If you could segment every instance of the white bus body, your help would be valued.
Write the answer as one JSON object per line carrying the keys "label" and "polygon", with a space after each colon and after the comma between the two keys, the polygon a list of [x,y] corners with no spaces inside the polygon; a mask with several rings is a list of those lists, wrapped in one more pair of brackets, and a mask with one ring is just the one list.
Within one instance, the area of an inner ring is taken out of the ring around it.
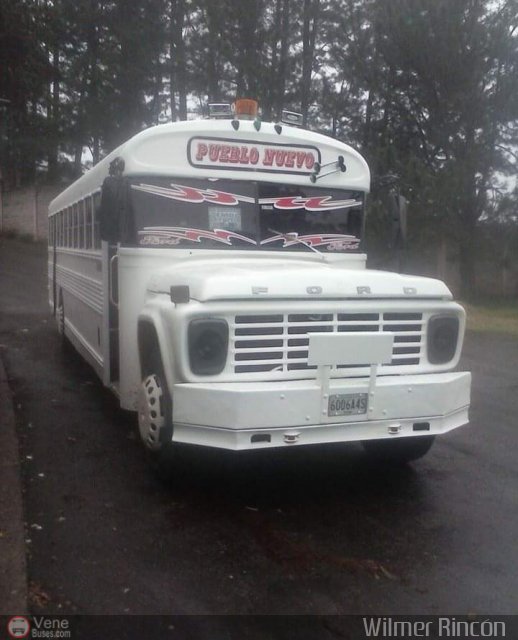
{"label": "white bus body", "polygon": [[465,327],[465,314],[443,282],[428,278],[367,270],[362,245],[364,199],[370,184],[369,170],[363,158],[349,146],[328,137],[292,127],[241,120],[208,120],[176,123],[150,128],[126,142],[57,197],[49,207],[49,302],[62,331],[120,399],[121,408],[138,411],[141,436],[148,449],[158,451],[176,442],[239,450],[351,441],[386,444],[388,453],[409,448],[408,460],[422,455],[433,437],[468,423],[470,373],[457,371]]}

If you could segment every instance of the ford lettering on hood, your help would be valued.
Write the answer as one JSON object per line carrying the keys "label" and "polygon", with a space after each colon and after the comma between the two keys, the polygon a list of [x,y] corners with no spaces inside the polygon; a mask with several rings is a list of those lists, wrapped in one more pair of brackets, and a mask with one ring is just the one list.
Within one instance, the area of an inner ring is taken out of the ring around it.
{"label": "ford lettering on hood", "polygon": [[200,301],[258,298],[289,299],[313,298],[331,299],[354,298],[419,298],[452,299],[452,294],[443,282],[434,279],[388,272],[349,270],[335,264],[305,260],[217,259],[206,258],[190,260],[158,272],[153,276],[148,284],[148,290],[157,293],[169,293],[172,286],[188,286],[191,298]]}

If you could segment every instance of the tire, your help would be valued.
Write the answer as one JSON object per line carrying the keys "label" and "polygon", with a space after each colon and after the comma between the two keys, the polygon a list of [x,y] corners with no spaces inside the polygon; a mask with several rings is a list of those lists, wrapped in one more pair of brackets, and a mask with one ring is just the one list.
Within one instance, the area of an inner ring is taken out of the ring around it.
{"label": "tire", "polygon": [[138,395],[138,427],[140,439],[145,447],[147,460],[153,470],[162,481],[169,481],[174,475],[176,447],[171,441],[173,432],[172,417],[172,399],[168,389],[161,359],[158,354],[154,354],[147,368],[149,372],[144,375]]}
{"label": "tire", "polygon": [[69,343],[65,333],[65,311],[62,292],[60,289],[59,295],[59,299],[58,304],[56,308],[56,319],[58,332],[60,337],[61,347],[64,351],[68,351]]}
{"label": "tire", "polygon": [[405,464],[423,457],[430,449],[433,444],[435,436],[413,436],[404,438],[392,439],[372,440],[362,441],[362,445],[368,456],[377,461],[382,463],[393,464]]}
{"label": "tire", "polygon": [[58,303],[56,309],[56,318],[58,333],[63,336],[64,334],[65,320],[64,311],[63,296],[60,290]]}

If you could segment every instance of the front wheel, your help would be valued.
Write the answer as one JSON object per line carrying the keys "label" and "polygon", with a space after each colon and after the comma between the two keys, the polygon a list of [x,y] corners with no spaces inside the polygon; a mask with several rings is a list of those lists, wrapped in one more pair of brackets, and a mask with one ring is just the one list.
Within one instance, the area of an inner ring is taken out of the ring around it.
{"label": "front wheel", "polygon": [[140,436],[146,448],[152,451],[159,451],[164,443],[166,426],[170,418],[167,414],[167,404],[165,390],[164,386],[165,382],[157,372],[149,375],[143,380],[139,391],[138,404],[138,420]]}
{"label": "front wheel", "polygon": [[138,424],[140,437],[146,449],[149,464],[161,480],[167,481],[171,479],[174,471],[174,457],[175,447],[171,441],[172,435],[172,402],[167,385],[161,362],[156,358],[152,372],[144,378],[139,389],[138,402]]}
{"label": "front wheel", "polygon": [[362,445],[367,454],[377,461],[391,464],[404,464],[423,457],[430,450],[435,438],[434,436],[417,436],[394,439],[370,440],[362,441]]}

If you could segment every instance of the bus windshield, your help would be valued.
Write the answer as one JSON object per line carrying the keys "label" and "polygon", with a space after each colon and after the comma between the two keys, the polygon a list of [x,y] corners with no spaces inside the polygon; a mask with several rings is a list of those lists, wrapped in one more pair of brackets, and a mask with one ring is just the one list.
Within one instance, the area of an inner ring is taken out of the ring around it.
{"label": "bus windshield", "polygon": [[130,186],[131,217],[134,227],[132,243],[142,247],[213,248],[292,251],[350,252],[359,250],[363,226],[364,192],[301,186],[229,180],[201,180],[146,177],[142,180],[132,179]]}

